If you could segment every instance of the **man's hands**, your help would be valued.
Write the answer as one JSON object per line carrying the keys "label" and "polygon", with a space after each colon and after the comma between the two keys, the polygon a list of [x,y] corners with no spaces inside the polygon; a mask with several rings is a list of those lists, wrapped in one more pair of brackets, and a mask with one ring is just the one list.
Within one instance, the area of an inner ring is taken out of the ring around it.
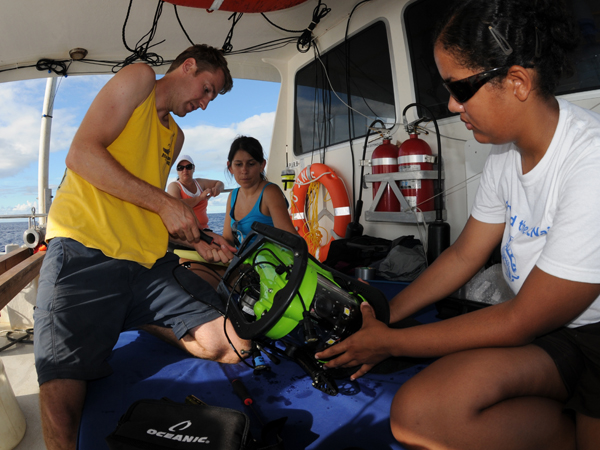
{"label": "man's hands", "polygon": [[237,249],[229,244],[227,240],[220,235],[210,232],[203,232],[207,235],[211,236],[213,240],[211,244],[201,239],[201,234],[198,222],[192,208],[184,203],[181,199],[174,198],[166,193],[161,202],[158,212],[171,237],[177,240],[186,242],[190,245],[208,262],[219,262],[226,263],[230,262],[237,250]]}
{"label": "man's hands", "polygon": [[390,344],[389,334],[390,330],[384,323],[376,319],[375,313],[373,309],[366,301],[361,304],[361,310],[363,322],[361,329],[341,342],[323,351],[316,354],[314,358],[326,360],[338,356],[324,365],[327,368],[362,366],[358,371],[351,376],[352,380],[358,378],[366,373],[375,365],[391,355],[386,345]]}
{"label": "man's hands", "polygon": [[200,241],[200,232],[197,219],[192,209],[182,201],[166,194],[162,199],[160,207],[157,211],[169,233],[173,238],[194,244]]}

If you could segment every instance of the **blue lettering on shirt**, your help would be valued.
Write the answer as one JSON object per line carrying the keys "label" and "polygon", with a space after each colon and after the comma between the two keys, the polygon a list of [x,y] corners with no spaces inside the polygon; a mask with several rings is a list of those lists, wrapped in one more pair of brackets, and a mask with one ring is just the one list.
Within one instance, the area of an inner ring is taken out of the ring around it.
{"label": "blue lettering on shirt", "polygon": [[[527,225],[526,225],[525,221],[521,221],[519,224],[519,231],[522,233],[526,233],[528,229]],[[516,219],[516,216],[515,217]]]}
{"label": "blue lettering on shirt", "polygon": [[[514,281],[519,279],[517,261],[515,256],[512,251],[511,245],[516,235],[509,233],[509,237],[508,241],[501,249],[502,259],[506,276],[509,281]],[[547,235],[551,227],[549,226],[544,229],[540,227],[535,227],[531,228],[527,225],[525,220],[518,221],[518,214],[510,215],[510,227],[513,229],[518,222],[518,233],[519,233],[530,238],[535,238]],[[506,201],[506,209],[512,213],[511,205]]]}
{"label": "blue lettering on shirt", "polygon": [[512,251],[511,247],[511,243],[514,239],[513,236],[510,236],[508,241],[502,248],[501,254],[505,272],[507,277],[510,281],[514,281],[520,278],[517,274],[517,270],[516,259]]}

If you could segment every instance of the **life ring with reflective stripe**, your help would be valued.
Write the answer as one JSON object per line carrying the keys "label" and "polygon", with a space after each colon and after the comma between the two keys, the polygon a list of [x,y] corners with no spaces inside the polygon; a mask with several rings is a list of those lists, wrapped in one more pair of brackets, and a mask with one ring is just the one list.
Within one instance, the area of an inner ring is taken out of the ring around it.
{"label": "life ring with reflective stripe", "polygon": [[319,163],[315,163],[308,166],[300,173],[295,182],[292,192],[291,217],[294,225],[300,235],[304,238],[309,232],[308,225],[305,213],[307,195],[310,184],[316,182],[321,183],[330,195],[334,210],[334,223],[332,235],[327,243],[316,250],[313,256],[322,262],[326,260],[331,243],[334,239],[344,238],[347,226],[351,221],[351,213],[349,199],[343,182],[331,168],[324,164]]}
{"label": "life ring with reflective stripe", "polygon": [[247,0],[164,0],[175,5],[199,8],[204,8],[210,11],[214,11],[219,10],[223,11],[247,13],[257,13],[274,11],[288,8],[297,5],[307,0],[255,0],[251,1]]}

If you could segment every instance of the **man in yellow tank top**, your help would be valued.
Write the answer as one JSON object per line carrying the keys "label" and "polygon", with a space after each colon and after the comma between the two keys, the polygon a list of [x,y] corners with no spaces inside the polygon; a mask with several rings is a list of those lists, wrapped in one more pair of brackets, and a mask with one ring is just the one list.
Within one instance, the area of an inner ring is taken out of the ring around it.
{"label": "man in yellow tank top", "polygon": [[[217,294],[207,283],[189,271],[179,267],[176,278],[192,291],[194,298],[182,290],[172,274],[179,257],[167,252],[168,236],[193,242],[197,251],[208,261],[230,261],[235,250],[216,234],[212,245],[202,240],[196,217],[190,207],[164,192],[168,174],[182,147],[185,138],[170,113],[181,117],[199,108],[204,110],[210,101],[232,89],[232,80],[226,61],[219,50],[203,45],[194,45],[178,56],[162,79],[156,80],[154,71],[146,64],[129,65],[120,70],[97,95],[74,138],[66,159],[67,173],[50,210],[47,234],[48,250],[41,270],[35,316],[35,354],[40,392],[40,403],[44,436],[48,449],[75,449],[87,381],[109,375],[112,371],[106,361],[121,331],[143,327],[198,357],[229,363],[239,361],[223,333],[223,315]],[[237,350],[248,349],[248,343],[238,338],[229,323],[228,334]]]}

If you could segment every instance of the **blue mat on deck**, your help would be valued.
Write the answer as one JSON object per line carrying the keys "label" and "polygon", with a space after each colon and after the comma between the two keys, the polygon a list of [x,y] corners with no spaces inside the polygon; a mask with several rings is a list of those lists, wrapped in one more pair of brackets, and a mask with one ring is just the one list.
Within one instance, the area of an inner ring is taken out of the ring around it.
{"label": "blue mat on deck", "polygon": [[348,379],[336,381],[341,392],[334,397],[325,394],[312,387],[310,379],[296,363],[283,359],[279,365],[270,364],[271,370],[255,375],[245,364],[227,365],[197,359],[147,333],[140,331],[123,332],[109,360],[114,371],[112,375],[89,383],[79,436],[79,450],[106,450],[105,437],[115,429],[119,419],[134,401],[145,398],[159,399],[165,397],[182,403],[187,395],[192,394],[211,405],[233,408],[244,412],[249,416],[253,435],[259,436],[260,422],[252,410],[243,404],[234,392],[230,381],[235,378],[241,379],[254,399],[254,408],[264,423],[283,417],[288,417],[282,436],[286,450],[340,450],[348,448],[361,448],[367,450],[400,450],[404,448],[394,440],[389,427],[389,409],[395,393],[402,384],[426,366],[418,364],[393,374],[368,374],[353,383]]}

